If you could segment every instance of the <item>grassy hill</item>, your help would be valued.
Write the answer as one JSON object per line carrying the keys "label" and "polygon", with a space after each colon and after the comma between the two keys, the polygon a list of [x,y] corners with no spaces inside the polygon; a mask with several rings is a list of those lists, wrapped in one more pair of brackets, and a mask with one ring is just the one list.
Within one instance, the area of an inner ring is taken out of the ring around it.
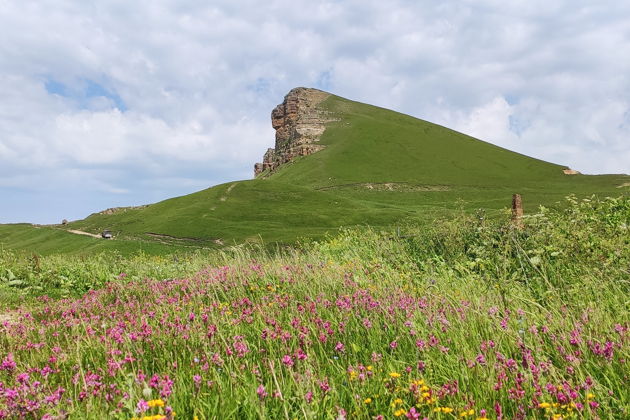
{"label": "grassy hill", "polygon": [[[166,253],[177,249],[214,248],[242,242],[291,243],[302,237],[319,237],[342,226],[365,225],[386,228],[402,224],[429,221],[459,209],[474,211],[484,208],[490,216],[509,205],[513,193],[522,193],[527,212],[541,205],[551,206],[568,194],[614,196],[629,192],[627,175],[564,175],[561,166],[518,154],[437,125],[392,111],[332,96],[319,105],[335,115],[337,121],[329,124],[320,142],[327,147],[318,153],[301,158],[257,179],[231,182],[188,195],[167,200],[143,208],[123,210],[110,214],[96,214],[67,225],[34,228],[28,225],[0,225],[0,242],[5,248],[26,249],[42,253],[67,252],[87,252],[113,248],[125,253],[141,250],[150,253]],[[111,228],[117,239],[110,242],[63,232],[72,229],[95,233]]]}

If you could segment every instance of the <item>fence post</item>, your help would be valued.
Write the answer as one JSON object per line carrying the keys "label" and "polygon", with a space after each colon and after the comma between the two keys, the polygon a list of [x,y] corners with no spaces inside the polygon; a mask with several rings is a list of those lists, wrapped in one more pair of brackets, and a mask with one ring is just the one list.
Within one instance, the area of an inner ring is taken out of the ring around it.
{"label": "fence post", "polygon": [[523,215],[522,198],[520,194],[513,194],[512,201],[512,223],[515,228],[522,230],[523,228],[523,221],[522,219]]}

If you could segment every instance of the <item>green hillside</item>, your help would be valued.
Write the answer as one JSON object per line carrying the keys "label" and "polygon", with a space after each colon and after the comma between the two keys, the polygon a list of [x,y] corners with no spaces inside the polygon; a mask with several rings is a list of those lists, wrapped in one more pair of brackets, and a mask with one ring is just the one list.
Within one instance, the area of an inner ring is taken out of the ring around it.
{"label": "green hillside", "polygon": [[[630,179],[627,175],[563,175],[564,167],[515,153],[440,126],[392,111],[331,96],[319,106],[334,114],[337,121],[330,123],[321,139],[326,149],[285,165],[273,174],[264,174],[259,179],[231,182],[188,195],[167,200],[139,209],[122,210],[113,214],[96,214],[67,225],[34,228],[28,225],[0,225],[0,242],[4,248],[25,249],[43,253],[66,252],[88,252],[114,248],[125,254],[140,250],[150,253],[164,253],[179,249],[213,248],[246,242],[290,243],[304,237],[317,237],[334,232],[341,226],[366,225],[387,228],[402,224],[426,222],[460,209],[475,211],[484,208],[490,217],[509,205],[513,193],[522,193],[526,211],[531,211],[540,205],[552,206],[568,194],[614,196],[627,193]],[[64,232],[69,229],[97,233],[110,228],[117,238],[111,242]]]}
{"label": "green hillside", "polygon": [[331,97],[322,105],[337,115],[342,116],[342,120],[331,125],[322,137],[321,143],[327,145],[326,149],[280,171],[271,179],[313,186],[324,186],[365,182],[402,182],[418,184],[462,186],[524,186],[542,182],[564,181],[567,177],[562,172],[564,166],[552,164],[512,152],[438,125],[392,111],[347,100],[337,97]]}

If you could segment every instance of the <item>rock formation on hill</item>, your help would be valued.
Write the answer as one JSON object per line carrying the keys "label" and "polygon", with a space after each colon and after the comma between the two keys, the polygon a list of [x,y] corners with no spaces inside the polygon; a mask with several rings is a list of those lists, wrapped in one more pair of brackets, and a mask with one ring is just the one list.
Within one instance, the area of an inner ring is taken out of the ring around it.
{"label": "rock formation on hill", "polygon": [[276,130],[275,143],[275,148],[269,148],[263,158],[263,162],[255,164],[255,176],[267,171],[273,171],[279,166],[300,156],[308,155],[323,149],[323,145],[318,144],[320,137],[325,131],[325,124],[334,120],[329,112],[319,109],[318,105],[331,95],[327,93],[316,89],[299,87],[291,90],[285,97],[283,103],[277,106],[271,113],[272,126]]}

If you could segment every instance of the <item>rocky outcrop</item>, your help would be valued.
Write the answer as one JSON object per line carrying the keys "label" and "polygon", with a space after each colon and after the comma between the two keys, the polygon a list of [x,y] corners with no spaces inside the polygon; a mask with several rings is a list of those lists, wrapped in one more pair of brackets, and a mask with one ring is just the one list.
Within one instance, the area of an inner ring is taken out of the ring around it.
{"label": "rocky outcrop", "polygon": [[562,170],[565,175],[578,175],[582,174],[578,171],[570,168],[566,168]]}
{"label": "rocky outcrop", "polygon": [[291,90],[285,97],[283,103],[277,106],[271,113],[272,126],[276,130],[275,141],[275,148],[268,149],[263,158],[263,162],[254,164],[255,176],[273,171],[283,164],[291,161],[297,157],[311,154],[323,149],[323,145],[318,144],[319,140],[325,129],[325,124],[334,120],[329,112],[319,109],[318,105],[330,96],[328,93],[314,89],[300,87]]}

